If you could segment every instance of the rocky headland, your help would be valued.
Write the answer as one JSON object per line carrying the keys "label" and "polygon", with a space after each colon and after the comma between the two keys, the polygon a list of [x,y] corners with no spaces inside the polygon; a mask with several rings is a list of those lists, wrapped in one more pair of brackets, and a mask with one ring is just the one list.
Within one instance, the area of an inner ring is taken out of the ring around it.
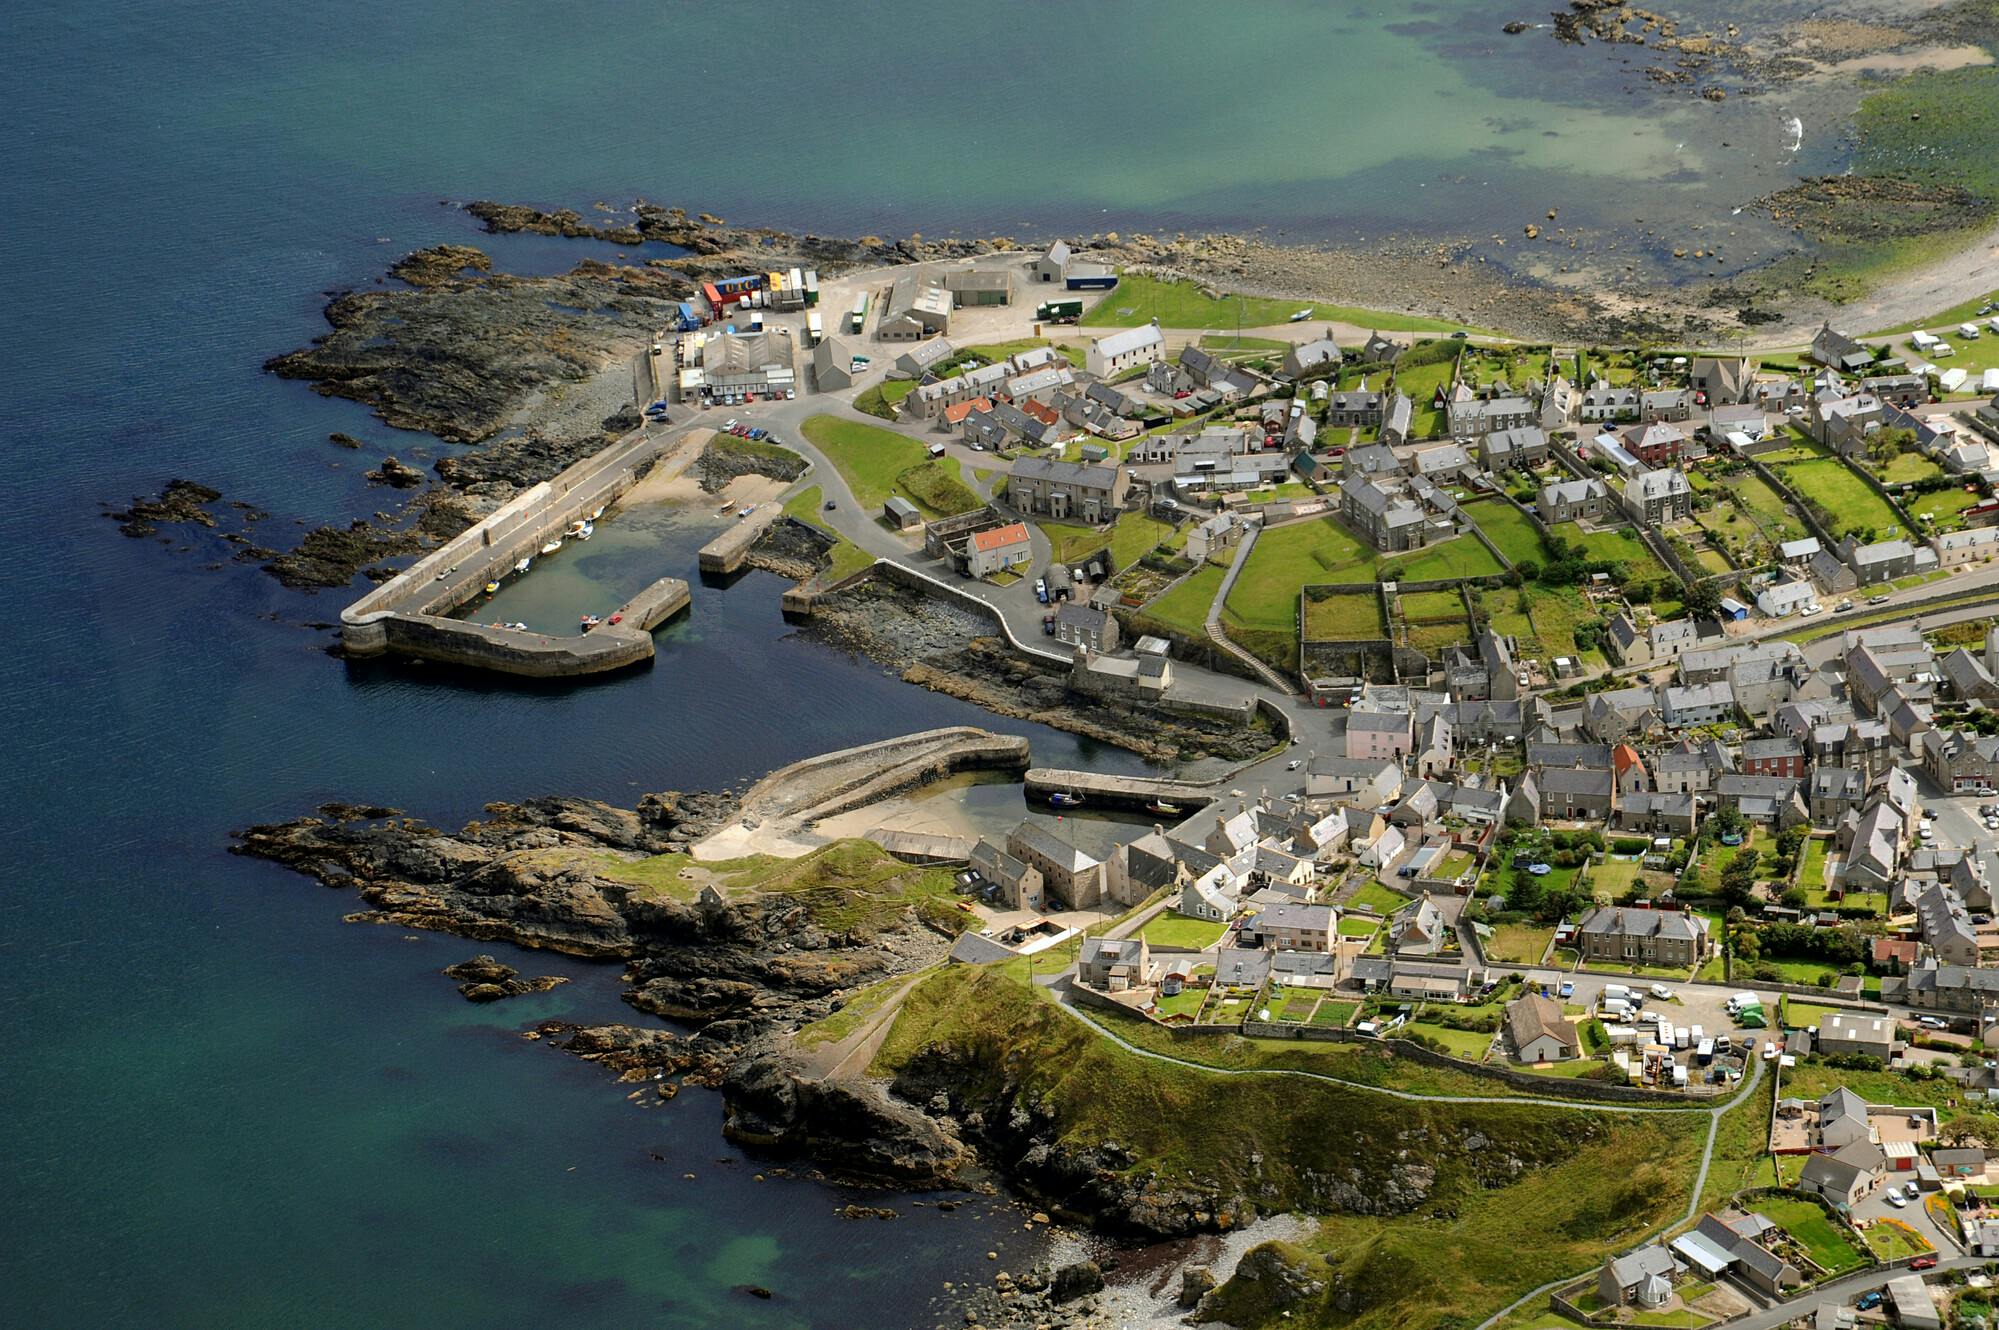
{"label": "rocky headland", "polygon": [[902,680],[975,703],[996,714],[1033,720],[1133,751],[1159,762],[1178,763],[1209,757],[1244,762],[1271,747],[1277,740],[1263,721],[1246,726],[1230,720],[1122,707],[1070,691],[1065,671],[1015,652],[986,619],[956,605],[886,581],[874,580],[815,600],[802,632],[895,670]]}

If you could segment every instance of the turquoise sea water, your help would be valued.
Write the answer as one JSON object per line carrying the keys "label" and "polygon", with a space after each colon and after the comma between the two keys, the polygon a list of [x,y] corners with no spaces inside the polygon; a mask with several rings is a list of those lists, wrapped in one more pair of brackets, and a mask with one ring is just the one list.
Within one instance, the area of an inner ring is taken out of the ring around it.
{"label": "turquoise sea water", "polygon": [[[462,1004],[436,970],[482,947],[339,922],[352,899],[224,852],[230,830],[339,798],[379,800],[452,824],[490,800],[556,790],[613,799],[744,780],[802,754],[923,726],[968,720],[1029,734],[1041,762],[1131,763],[1038,726],[995,720],[788,634],[769,576],[706,587],[652,669],[581,688],[524,690],[395,667],[345,668],[322,651],[342,597],[287,592],[204,532],[128,541],[96,512],[179,474],[270,510],[262,541],[386,505],[358,474],[386,451],[423,462],[442,448],[259,372],[261,361],[316,334],[325,291],[372,282],[399,253],[447,239],[485,244],[502,267],[550,269],[585,251],[539,238],[484,239],[439,200],[485,197],[574,205],[647,196],[750,221],[875,234],[1256,226],[1328,238],[1430,229],[1442,215],[1483,231],[1559,202],[1577,220],[1714,208],[1749,189],[1774,136],[1768,108],[1692,106],[1634,94],[1616,59],[1498,35],[1501,5],[1137,4],[649,3],[311,6],[26,0],[0,9],[0,169],[11,203],[0,246],[0,434],[11,482],[0,510],[5,913],[0,915],[1,1323],[21,1326],[896,1325],[920,1323],[941,1280],[979,1273],[989,1246],[1018,1257],[1015,1219],[910,1207],[891,1225],[836,1220],[837,1190],[769,1179],[720,1140],[712,1094],[640,1112],[600,1072],[516,1036],[541,1017],[625,1018],[612,973],[550,957],[514,963],[578,977],[556,993],[482,1009]],[[692,570],[691,533],[663,530],[661,558]],[[1702,116],[1730,126],[1726,152],[1693,132]],[[332,429],[364,438],[359,455],[327,444]],[[730,1292],[740,1282],[774,1288],[769,1304]]]}

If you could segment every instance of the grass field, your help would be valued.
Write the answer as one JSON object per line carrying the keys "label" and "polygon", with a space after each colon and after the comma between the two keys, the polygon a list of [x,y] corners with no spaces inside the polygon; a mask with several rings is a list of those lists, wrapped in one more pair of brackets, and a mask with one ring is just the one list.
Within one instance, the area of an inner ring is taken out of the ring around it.
{"label": "grass field", "polygon": [[1836,532],[1856,526],[1862,527],[1875,538],[1886,538],[1891,529],[1899,529],[1900,521],[1886,502],[1842,461],[1830,457],[1783,464],[1773,469],[1794,492],[1815,501],[1835,517]]}
{"label": "grass field", "polygon": [[1804,1029],[1821,1025],[1841,1009],[1800,1000],[1792,996],[1786,996],[1784,1004],[1783,1025],[1788,1029]]}
{"label": "grass field", "polygon": [[1439,387],[1448,389],[1454,373],[1454,362],[1448,361],[1398,368],[1394,380],[1395,387],[1411,398],[1413,406],[1409,437],[1416,439],[1438,437],[1447,430],[1447,415],[1444,410],[1432,408],[1431,403],[1434,394]]}
{"label": "grass field", "polygon": [[1055,562],[1073,564],[1108,546],[1115,570],[1125,569],[1163,541],[1174,529],[1171,524],[1136,511],[1130,511],[1121,515],[1114,525],[1101,527],[1041,520],[1038,525],[1050,539]]}
{"label": "grass field", "polygon": [[843,578],[873,562],[874,557],[824,523],[823,516],[823,497],[820,487],[812,486],[796,495],[784,505],[784,513],[833,537],[834,543],[829,552],[829,564],[825,574],[826,581],[831,582]]}
{"label": "grass field", "polygon": [[1539,963],[1553,937],[1554,929],[1525,924],[1501,924],[1495,926],[1492,937],[1485,943],[1484,950],[1489,960],[1506,963],[1530,965]]}
{"label": "grass field", "polygon": [[1308,302],[1280,300],[1249,296],[1208,296],[1194,282],[1168,281],[1142,274],[1129,274],[1079,321],[1084,327],[1135,327],[1155,319],[1167,328],[1232,330],[1287,322],[1291,314],[1309,307]]}
{"label": "grass field", "polygon": [[1457,590],[1404,593],[1399,598],[1404,619],[1412,621],[1462,620],[1466,613],[1463,600]]}
{"label": "grass field", "polygon": [[1410,903],[1409,899],[1376,882],[1369,881],[1358,888],[1348,902],[1349,906],[1371,910],[1383,915],[1391,915]]}
{"label": "grass field", "polygon": [[1310,1023],[1314,1025],[1327,1026],[1343,1026],[1349,1023],[1358,1009],[1358,1004],[1354,1002],[1330,999],[1322,999],[1312,1015]]}
{"label": "grass field", "polygon": [[1492,1043],[1492,1034],[1460,1030],[1445,1026],[1417,1021],[1402,1027],[1408,1032],[1441,1042],[1451,1054],[1473,1060],[1482,1059]]}
{"label": "grass field", "polygon": [[1617,560],[1623,563],[1626,577],[1652,577],[1665,572],[1664,568],[1636,534],[1628,528],[1582,532],[1572,524],[1564,528],[1556,528],[1557,533],[1581,544],[1593,559]]}
{"label": "grass field", "polygon": [[[976,356],[987,364],[993,364],[1025,351],[1051,345],[1048,338],[1024,338],[998,344],[973,345],[961,348],[959,354]],[[1055,349],[1076,369],[1084,368],[1087,355],[1081,346],[1054,342]]]}
{"label": "grass field", "polygon": [[1382,580],[1424,581],[1451,578],[1476,578],[1494,575],[1504,571],[1498,561],[1476,536],[1464,534],[1383,563],[1378,571]]}
{"label": "grass field", "polygon": [[953,459],[931,459],[924,444],[892,431],[846,419],[821,415],[808,418],[802,426],[803,435],[833,462],[863,508],[873,514],[893,494],[903,495],[932,517],[947,516],[977,508],[981,501],[962,483],[960,465]]}
{"label": "grass field", "polygon": [[1639,878],[1641,867],[1636,859],[1607,858],[1603,863],[1591,865],[1588,881],[1593,890],[1600,895],[1606,895],[1614,899],[1620,898],[1634,887]]}
{"label": "grass field", "polygon": [[1516,565],[1530,561],[1538,563],[1547,561],[1548,552],[1537,531],[1527,517],[1509,503],[1499,499],[1481,499],[1465,505],[1463,510],[1495,544],[1510,562]]}
{"label": "grass field", "polygon": [[1552,588],[1535,585],[1526,590],[1527,611],[1532,631],[1524,636],[1540,644],[1540,659],[1561,655],[1580,655],[1587,665],[1604,664],[1600,649],[1579,653],[1575,643],[1575,631],[1578,625],[1600,617],[1598,611],[1573,587]]}
{"label": "grass field", "polygon": [[1891,457],[1885,464],[1875,468],[1876,476],[1888,485],[1915,483],[1939,477],[1943,474],[1940,465],[1911,447]]}
{"label": "grass field", "polygon": [[1280,526],[1261,535],[1228,599],[1227,609],[1244,627],[1288,633],[1295,632],[1300,590],[1309,583],[1375,581],[1375,552],[1330,517]]}
{"label": "grass field", "polygon": [[1160,597],[1145,606],[1142,614],[1184,635],[1195,638],[1204,638],[1207,612],[1220,588],[1226,569],[1210,563],[1181,581]]}
{"label": "grass field", "polygon": [[1725,478],[1724,483],[1735,495],[1739,506],[1746,510],[1768,541],[1775,544],[1803,538],[1810,533],[1798,515],[1788,511],[1785,499],[1767,482],[1754,472],[1747,470]]}
{"label": "grass field", "polygon": [[1332,641],[1381,638],[1387,635],[1380,597],[1375,593],[1337,593],[1304,600],[1304,634],[1309,640]]}
{"label": "grass field", "polygon": [[1150,946],[1195,951],[1205,950],[1221,937],[1227,926],[1222,923],[1199,919],[1169,911],[1160,914],[1144,926],[1140,935]]}
{"label": "grass field", "polygon": [[1338,935],[1344,938],[1371,938],[1380,926],[1376,920],[1362,916],[1343,916],[1338,920],[1337,929]]}
{"label": "grass field", "polygon": [[1948,1123],[1958,1110],[1949,1103],[1955,1096],[1955,1083],[1945,1080],[1916,1080],[1891,1071],[1860,1071],[1836,1069],[1812,1063],[1803,1063],[1785,1073],[1785,1094],[1813,1100],[1844,1084],[1871,1104],[1936,1108],[1940,1122]]}

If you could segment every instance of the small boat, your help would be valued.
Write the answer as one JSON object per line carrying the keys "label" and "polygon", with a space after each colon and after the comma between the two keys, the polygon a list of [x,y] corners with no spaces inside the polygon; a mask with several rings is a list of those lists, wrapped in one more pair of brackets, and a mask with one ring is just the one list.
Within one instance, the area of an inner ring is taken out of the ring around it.
{"label": "small boat", "polygon": [[718,511],[718,515],[726,517],[730,515],[734,510],[734,506],[733,502],[724,502]]}
{"label": "small boat", "polygon": [[488,595],[494,595],[500,588],[500,584],[496,581],[488,581],[484,586],[484,592]]}
{"label": "small boat", "polygon": [[1167,815],[1179,815],[1183,810],[1180,806],[1161,800],[1155,800],[1146,804],[1146,811],[1154,814]]}
{"label": "small boat", "polygon": [[1049,799],[1050,804],[1057,807],[1074,807],[1081,806],[1083,802],[1083,797],[1072,792],[1058,791],[1050,794]]}
{"label": "small boat", "polygon": [[566,537],[579,537],[588,527],[589,523],[581,518],[570,523],[565,533]]}
{"label": "small boat", "polygon": [[746,517],[754,513],[757,510],[755,504],[741,508],[738,512],[738,517]]}
{"label": "small boat", "polygon": [[592,523],[601,518],[606,508],[600,505],[593,511],[589,515],[588,521]]}
{"label": "small boat", "polygon": [[580,620],[580,625],[583,630],[587,631],[599,625],[601,621],[598,616],[585,614]]}
{"label": "small boat", "polygon": [[586,541],[590,539],[594,534],[594,526],[587,523],[576,533],[576,539]]}
{"label": "small boat", "polygon": [[529,571],[532,563],[532,556],[527,556],[516,562],[514,566],[514,571],[518,574],[524,574]]}
{"label": "small boat", "polygon": [[615,626],[622,622],[623,616],[621,612],[615,612],[608,618],[608,623]]}
{"label": "small boat", "polygon": [[558,537],[541,546],[540,553],[545,556],[551,555],[562,548],[563,540]]}
{"label": "small boat", "polygon": [[504,626],[508,628],[517,631],[529,631],[529,626],[523,621],[517,621]]}

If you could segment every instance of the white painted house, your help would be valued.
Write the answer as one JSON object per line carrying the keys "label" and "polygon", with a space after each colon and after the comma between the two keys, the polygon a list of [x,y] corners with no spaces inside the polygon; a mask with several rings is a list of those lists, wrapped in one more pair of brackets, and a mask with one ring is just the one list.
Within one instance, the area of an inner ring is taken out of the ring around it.
{"label": "white painted house", "polygon": [[1094,340],[1086,350],[1085,369],[1099,378],[1109,378],[1137,366],[1145,366],[1161,360],[1165,354],[1163,332],[1155,322],[1124,330]]}

